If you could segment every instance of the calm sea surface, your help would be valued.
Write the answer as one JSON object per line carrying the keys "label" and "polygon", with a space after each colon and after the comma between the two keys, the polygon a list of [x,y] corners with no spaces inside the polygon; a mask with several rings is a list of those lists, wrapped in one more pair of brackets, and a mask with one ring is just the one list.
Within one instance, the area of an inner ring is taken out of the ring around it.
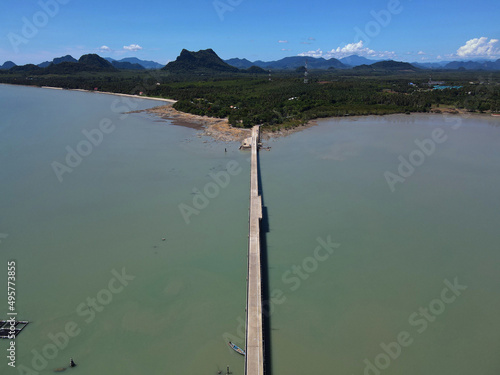
{"label": "calm sea surface", "polygon": [[[31,322],[16,340],[16,370],[7,365],[8,340],[1,341],[0,374],[52,374],[54,369],[67,366],[71,356],[78,365],[71,374],[215,374],[229,365],[234,375],[243,374],[243,358],[227,347],[226,338],[244,347],[244,332],[249,182],[249,153],[239,151],[237,143],[217,143],[193,130],[143,114],[123,114],[162,103],[96,94],[0,85],[0,317],[7,317],[7,261],[16,261],[16,318]],[[499,356],[500,265],[500,120],[494,117],[395,116],[320,120],[318,125],[287,137],[266,142],[272,150],[260,152],[263,197],[268,216],[267,249],[270,291],[272,295],[269,342],[273,375],[482,374],[500,374]]]}

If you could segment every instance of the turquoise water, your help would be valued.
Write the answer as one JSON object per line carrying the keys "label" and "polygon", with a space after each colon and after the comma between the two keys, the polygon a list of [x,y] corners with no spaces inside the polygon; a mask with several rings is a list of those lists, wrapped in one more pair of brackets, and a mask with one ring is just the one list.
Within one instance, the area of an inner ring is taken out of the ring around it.
{"label": "turquoise water", "polygon": [[[53,369],[66,365],[72,356],[79,365],[73,372],[102,374],[117,373],[140,374],[217,372],[228,364],[233,368],[242,368],[242,359],[234,356],[222,339],[222,334],[236,327],[238,314],[244,314],[248,196],[248,163],[235,144],[225,145],[228,154],[205,139],[196,137],[196,131],[138,114],[130,115],[123,119],[111,110],[115,96],[1,86],[1,101],[11,113],[3,123],[0,138],[2,183],[0,232],[8,234],[1,244],[1,279],[6,278],[7,258],[18,262],[18,292],[17,305],[20,319],[33,321],[18,339],[17,364],[30,366],[34,356],[33,349],[39,352],[51,341],[47,334],[62,332],[67,322],[75,322],[81,331],[40,373],[52,373]],[[82,129],[95,129],[103,118],[110,118],[116,127],[72,172],[64,174],[61,184],[50,165],[54,161],[64,162],[68,145],[74,148],[84,139]],[[177,206],[181,203],[192,205],[192,188],[202,189],[212,180],[209,174],[223,171],[231,160],[241,165],[241,171],[187,226]],[[89,309],[78,314],[77,307],[108,287],[114,269],[121,273],[123,267],[134,279],[87,323]],[[158,102],[142,101],[138,107],[157,106]],[[2,373],[9,367],[1,360]],[[0,301],[6,301],[3,287]]]}
{"label": "turquoise water", "polygon": [[453,86],[439,85],[435,85],[437,86],[432,87],[437,90],[454,89],[459,89],[463,87],[464,86]]}
{"label": "turquoise water", "polygon": [[[215,143],[192,130],[142,114],[123,115],[126,106],[131,110],[159,105],[147,100],[126,102],[114,96],[0,85],[2,120],[0,127],[0,234],[0,279],[6,280],[7,260],[17,261],[17,318],[32,321],[17,339],[16,371],[7,365],[7,357],[0,361],[1,373],[19,373],[20,365],[45,375],[75,359],[74,374],[215,374],[229,365],[234,374],[243,374],[243,359],[226,346],[225,337],[243,347],[241,320],[244,316],[249,174],[248,153],[238,151],[238,143]],[[438,115],[418,116],[414,115],[325,120],[310,128],[287,137],[266,142],[273,148],[260,154],[264,201],[269,215],[268,252],[270,288],[274,296],[270,338],[272,374],[446,374],[471,373],[498,374],[500,368],[497,312],[499,308],[498,240],[500,168],[500,130],[498,118],[472,117],[457,123]],[[431,139],[436,127],[443,131],[433,150],[410,175],[390,188],[383,173],[398,173],[399,155],[406,160],[418,148],[414,140]],[[85,152],[84,136],[102,124],[107,126],[100,142],[59,180],[53,168],[54,161],[66,166],[67,147]],[[328,239],[340,245],[330,252],[314,253],[319,241]],[[235,172],[215,191],[213,175],[224,176],[226,171]],[[444,293],[445,302],[441,292],[456,280],[468,289]],[[0,290],[1,311],[7,311],[5,287]],[[192,207],[187,224],[178,207]],[[429,309],[426,329],[418,308]],[[391,358],[380,345],[390,345]],[[122,269],[129,277],[120,284]],[[199,198],[208,193],[208,204]]]}
{"label": "turquoise water", "polygon": [[[271,318],[272,331],[273,373],[358,374],[375,374],[375,370],[367,368],[366,359],[373,364],[377,356],[384,352],[380,345],[396,341],[400,332],[407,332],[413,342],[387,364],[381,356],[377,370],[384,374],[496,374],[500,369],[500,361],[496,355],[499,349],[497,312],[500,307],[497,288],[500,280],[497,267],[499,261],[500,155],[500,128],[497,119],[476,117],[463,120],[455,131],[456,122],[446,122],[443,116],[402,116],[395,116],[321,121],[318,126],[274,143],[270,153],[261,153],[263,188],[270,217],[270,232],[268,236],[271,287],[283,291],[287,301],[277,307]],[[400,154],[406,159],[416,148],[415,141],[429,138],[435,128],[441,128],[447,137],[404,183],[398,183],[392,193],[384,176],[385,171],[397,172]],[[316,271],[304,275],[298,288],[287,273],[293,264],[314,269],[314,263],[304,263],[304,259],[313,256],[317,237],[326,239],[328,235],[341,246],[328,259],[318,263]],[[426,330],[416,317],[410,322],[410,316],[440,297],[446,280],[453,281],[469,287],[442,311],[437,301]]]}

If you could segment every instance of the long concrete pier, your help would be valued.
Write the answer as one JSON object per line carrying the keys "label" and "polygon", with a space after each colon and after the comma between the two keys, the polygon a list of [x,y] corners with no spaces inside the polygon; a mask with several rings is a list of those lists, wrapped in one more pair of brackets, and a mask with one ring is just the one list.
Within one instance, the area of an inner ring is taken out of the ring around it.
{"label": "long concrete pier", "polygon": [[251,160],[250,199],[249,214],[249,231],[248,254],[247,298],[246,310],[247,314],[246,319],[246,342],[245,375],[263,375],[264,371],[264,352],[263,329],[262,302],[261,267],[260,236],[260,221],[262,218],[262,200],[259,194],[258,177],[258,164],[257,155],[260,136],[260,127],[255,125],[252,129]]}

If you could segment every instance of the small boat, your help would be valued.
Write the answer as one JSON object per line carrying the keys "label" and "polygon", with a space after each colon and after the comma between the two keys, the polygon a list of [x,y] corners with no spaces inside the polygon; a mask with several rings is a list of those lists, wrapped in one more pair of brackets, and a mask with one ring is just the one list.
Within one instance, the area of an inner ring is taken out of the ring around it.
{"label": "small boat", "polygon": [[498,117],[500,117],[500,113],[491,113],[491,116]]}
{"label": "small boat", "polygon": [[244,356],[245,355],[245,351],[233,343],[232,342],[228,342],[228,345],[235,351],[240,354]]}

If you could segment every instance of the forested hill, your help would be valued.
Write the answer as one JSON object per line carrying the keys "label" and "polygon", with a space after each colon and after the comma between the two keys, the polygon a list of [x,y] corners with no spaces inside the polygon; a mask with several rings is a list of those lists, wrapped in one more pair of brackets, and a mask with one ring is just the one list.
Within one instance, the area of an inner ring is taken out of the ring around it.
{"label": "forested hill", "polygon": [[80,58],[77,63],[84,65],[88,67],[93,68],[97,71],[112,71],[116,70],[110,62],[101,57],[96,54],[88,54],[80,57]]}
{"label": "forested hill", "polygon": [[416,67],[409,63],[403,62],[399,62],[390,60],[388,61],[383,61],[371,64],[372,65],[362,65],[354,67],[353,70],[357,71],[370,72],[416,72],[422,69]]}
{"label": "forested hill", "polygon": [[64,61],[57,63],[53,62],[44,68],[33,64],[29,64],[21,66],[14,66],[7,70],[6,73],[11,74],[20,73],[22,72],[26,74],[37,75],[71,75],[83,72],[111,73],[120,71],[109,62],[96,54],[88,54],[80,57],[80,58],[77,62],[69,61]]}
{"label": "forested hill", "polygon": [[170,62],[162,69],[172,73],[206,74],[215,73],[235,73],[239,71],[239,69],[230,65],[225,62],[211,49],[201,50],[197,52],[194,52],[183,49],[175,61]]}
{"label": "forested hill", "polygon": [[209,49],[196,52],[183,50],[179,57],[159,71],[135,70],[118,70],[108,61],[96,55],[84,55],[76,62],[63,62],[43,68],[35,65],[16,66],[0,70],[0,82],[5,83],[93,90],[168,98],[177,100],[173,107],[183,112],[227,119],[235,127],[249,127],[258,124],[272,128],[295,126],[316,118],[336,116],[369,115],[438,111],[453,113],[460,111],[491,113],[500,113],[500,86],[496,82],[500,81],[500,72],[490,72],[486,81],[483,72],[463,71],[433,71],[432,79],[444,82],[444,86],[434,88],[429,79],[429,70],[419,69],[408,63],[385,61],[349,69],[310,69],[307,84],[304,80],[305,68],[268,72],[257,66],[249,67],[245,70],[230,66]]}

